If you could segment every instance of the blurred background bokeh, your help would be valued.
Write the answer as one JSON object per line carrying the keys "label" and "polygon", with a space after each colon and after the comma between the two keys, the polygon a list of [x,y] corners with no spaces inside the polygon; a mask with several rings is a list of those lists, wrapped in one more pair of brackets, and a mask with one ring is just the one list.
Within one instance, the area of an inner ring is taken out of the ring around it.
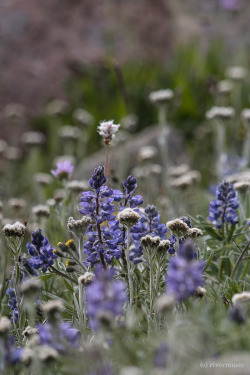
{"label": "blurred background bokeh", "polygon": [[[149,100],[149,92],[170,87],[175,95],[169,106],[167,120],[171,127],[168,149],[171,165],[176,166],[187,164],[189,169],[196,171],[196,182],[205,190],[217,179],[212,156],[214,141],[212,129],[204,114],[214,105],[234,106],[238,116],[235,134],[236,146],[240,150],[246,134],[240,120],[240,110],[249,107],[249,77],[247,73],[234,90],[223,92],[218,89],[218,83],[227,78],[226,69],[231,66],[241,66],[248,72],[250,38],[249,27],[250,5],[248,0],[140,0],[134,1],[94,0],[2,0],[0,4],[0,85],[0,148],[1,182],[0,199],[4,201],[14,196],[25,196],[36,201],[38,191],[33,188],[35,172],[50,173],[58,157],[70,156],[76,167],[74,177],[86,181],[95,166],[104,164],[104,147],[96,129],[100,121],[112,119],[122,125],[111,150],[110,163],[112,182],[118,185],[130,172],[142,179],[144,186],[154,183],[148,190],[148,197],[163,197],[161,201],[164,207],[165,190],[158,181],[162,166],[157,157],[158,146],[157,137],[158,110]],[[50,199],[55,186],[46,186],[44,199]],[[208,203],[202,194],[199,210]],[[185,181],[180,194],[186,197],[183,193],[187,186]],[[176,173],[172,171],[175,179],[185,172]],[[154,147],[150,150],[140,150],[146,146]],[[173,186],[178,188],[178,182],[174,181]]]}

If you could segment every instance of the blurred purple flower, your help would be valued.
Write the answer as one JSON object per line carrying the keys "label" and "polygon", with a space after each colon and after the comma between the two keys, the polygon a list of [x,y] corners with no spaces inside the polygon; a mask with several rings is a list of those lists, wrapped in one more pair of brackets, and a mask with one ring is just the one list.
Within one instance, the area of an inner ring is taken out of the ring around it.
{"label": "blurred purple flower", "polygon": [[179,252],[175,257],[170,260],[166,279],[167,293],[169,294],[173,294],[177,300],[182,301],[186,299],[190,296],[194,294],[197,288],[204,285],[203,275],[202,274],[204,266],[204,262],[194,260],[195,250],[191,251],[190,241],[182,246],[181,252]]}
{"label": "blurred purple flower", "polygon": [[109,316],[114,318],[122,314],[123,310],[123,306],[127,300],[126,286],[124,282],[113,279],[114,273],[115,273],[113,269],[105,270],[99,268],[96,272],[96,277],[92,283],[87,287],[86,296],[87,294],[87,311],[90,321],[91,328],[94,330],[98,330],[99,326],[99,321],[98,317],[102,314],[106,314]]}
{"label": "blurred purple flower", "polygon": [[74,170],[74,167],[69,160],[64,160],[66,161],[58,162],[56,165],[56,170],[51,170],[51,172],[56,178],[61,179],[67,179],[71,178]]}
{"label": "blurred purple flower", "polygon": [[80,332],[72,326],[69,322],[61,323],[58,325],[53,326],[48,321],[44,324],[38,324],[38,330],[39,340],[41,345],[47,345],[52,347],[58,351],[59,353],[63,353],[67,351],[67,349],[71,348],[75,348],[79,347],[80,343]]}
{"label": "blurred purple flower", "polygon": [[220,7],[226,10],[235,10],[239,9],[240,6],[239,1],[240,0],[220,0]]}

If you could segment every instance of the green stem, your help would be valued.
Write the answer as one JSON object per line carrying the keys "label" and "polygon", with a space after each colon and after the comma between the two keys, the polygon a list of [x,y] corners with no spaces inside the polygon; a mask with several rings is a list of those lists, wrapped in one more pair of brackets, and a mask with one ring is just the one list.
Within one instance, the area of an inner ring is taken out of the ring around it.
{"label": "green stem", "polygon": [[241,261],[244,256],[244,255],[247,251],[249,247],[250,243],[250,241],[248,241],[248,242],[240,255],[237,260],[233,269],[230,277],[232,278],[230,279],[233,279],[235,275],[237,269]]}
{"label": "green stem", "polygon": [[129,259],[129,255],[130,237],[130,229],[128,226],[127,231],[127,244],[126,255],[127,265],[128,277],[129,295],[129,300],[130,306],[132,306],[133,300],[133,285],[131,271],[131,264]]}
{"label": "green stem", "polygon": [[78,284],[74,279],[58,270],[55,268],[53,267],[55,266],[50,266],[50,267],[54,272],[55,273],[63,277],[76,284]]}
{"label": "green stem", "polygon": [[151,257],[150,260],[150,266],[149,264],[150,268],[150,316],[152,317],[153,308],[154,296],[154,280],[153,263]]}

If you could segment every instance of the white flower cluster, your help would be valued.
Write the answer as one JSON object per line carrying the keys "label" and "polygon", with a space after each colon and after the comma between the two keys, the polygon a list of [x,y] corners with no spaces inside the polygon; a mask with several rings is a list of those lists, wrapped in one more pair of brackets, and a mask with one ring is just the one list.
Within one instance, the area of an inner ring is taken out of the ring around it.
{"label": "white flower cluster", "polygon": [[228,68],[227,67],[225,74],[226,72],[226,76],[231,79],[237,81],[243,80],[247,76],[247,72],[246,68],[245,68],[241,66],[233,66]]}
{"label": "white flower cluster", "polygon": [[224,119],[228,119],[232,118],[235,114],[235,112],[234,108],[230,107],[223,107],[215,106],[210,109],[210,110],[206,112],[206,117],[208,120],[212,120],[216,118]]}
{"label": "white flower cluster", "polygon": [[167,227],[172,231],[174,235],[181,236],[186,236],[190,229],[186,223],[180,219],[176,219],[174,220],[168,221],[166,224]]}
{"label": "white flower cluster", "polygon": [[173,99],[174,95],[174,92],[170,89],[164,89],[156,91],[150,93],[149,98],[149,100],[153,103],[164,103],[169,101]]}
{"label": "white flower cluster", "polygon": [[48,206],[44,205],[37,205],[32,208],[32,212],[35,216],[40,217],[46,217],[46,218],[50,216],[50,210]]}
{"label": "white flower cluster", "polygon": [[82,230],[80,231],[85,232],[87,228],[90,224],[91,220],[88,216],[83,216],[82,219],[78,220],[76,220],[72,217],[69,217],[67,224],[68,229],[73,232],[77,230]]}
{"label": "white flower cluster", "polygon": [[130,208],[125,208],[124,210],[119,212],[117,216],[118,219],[121,224],[125,227],[129,228],[137,224],[140,218],[140,214]]}
{"label": "white flower cluster", "polygon": [[242,118],[247,121],[250,121],[250,109],[248,108],[246,108],[242,110],[241,115]]}
{"label": "white flower cluster", "polygon": [[105,143],[109,144],[112,140],[114,137],[114,135],[118,130],[120,126],[120,124],[114,124],[114,120],[108,120],[110,121],[106,121],[100,122],[100,124],[98,128],[98,132],[102,137],[103,138]]}
{"label": "white flower cluster", "polygon": [[12,224],[6,224],[3,228],[3,232],[6,237],[13,237],[18,236],[16,237],[21,237],[24,235],[26,228],[23,224],[18,221],[16,223]]}
{"label": "white flower cluster", "polygon": [[81,284],[85,286],[90,284],[94,279],[95,275],[93,273],[89,272],[86,272],[78,278],[78,284]]}

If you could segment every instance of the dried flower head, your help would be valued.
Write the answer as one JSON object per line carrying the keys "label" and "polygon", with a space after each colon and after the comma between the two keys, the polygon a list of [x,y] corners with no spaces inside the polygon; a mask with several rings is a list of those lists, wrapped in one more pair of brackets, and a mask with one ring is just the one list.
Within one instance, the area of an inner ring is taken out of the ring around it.
{"label": "dried flower head", "polygon": [[150,160],[156,157],[157,153],[157,148],[153,146],[144,146],[140,148],[138,154],[138,159],[142,161],[149,160]]}
{"label": "dried flower head", "polygon": [[21,139],[24,144],[28,146],[39,146],[44,144],[45,142],[45,136],[43,133],[39,132],[31,131],[29,131],[24,133]]}
{"label": "dried flower head", "polygon": [[38,279],[33,278],[26,280],[21,283],[20,288],[21,293],[22,293],[25,295],[35,294],[40,291],[42,286],[40,280]]}
{"label": "dried flower head", "polygon": [[26,365],[26,366],[30,365],[30,364],[34,358],[35,356],[35,354],[33,350],[29,348],[25,347],[22,351],[21,354],[20,361]]}
{"label": "dried flower head", "polygon": [[19,161],[21,159],[22,153],[20,149],[16,147],[7,147],[7,149],[5,151],[4,156],[6,159],[6,160],[14,162]]}
{"label": "dried flower head", "polygon": [[241,113],[241,117],[246,121],[249,122],[250,120],[250,108],[247,108],[243,109]]}
{"label": "dried flower head", "polygon": [[158,310],[163,313],[167,312],[168,311],[174,307],[176,301],[174,295],[166,294],[162,294],[158,299],[156,303],[157,305]]}
{"label": "dried flower head", "polygon": [[83,284],[84,286],[88,285],[93,281],[95,276],[94,274],[90,272],[87,272],[85,273],[78,278],[78,284]]}
{"label": "dried flower head", "polygon": [[165,252],[169,250],[170,246],[170,241],[168,240],[161,240],[158,246],[158,249],[156,249],[160,252]]}
{"label": "dried flower head", "polygon": [[25,233],[26,228],[23,224],[18,221],[16,223],[12,224],[6,224],[3,228],[3,232],[6,237],[22,237]]}
{"label": "dried flower head", "polygon": [[76,220],[72,217],[69,218],[67,224],[68,230],[78,235],[80,234],[84,235],[87,229],[90,224],[91,220],[89,216],[83,216],[82,219]]}
{"label": "dried flower head", "polygon": [[68,126],[63,126],[60,130],[59,134],[62,139],[67,140],[74,140],[72,141],[78,140],[81,135],[81,131],[78,127],[74,126],[66,125]]}
{"label": "dried flower head", "polygon": [[133,226],[137,224],[140,218],[141,217],[139,213],[138,213],[134,210],[130,208],[125,208],[125,209],[119,212],[117,216],[117,218],[122,225],[127,228],[131,228]]}
{"label": "dried flower head", "polygon": [[127,366],[125,367],[124,367],[120,370],[119,375],[142,375],[144,374],[143,370],[137,367],[133,366]]}
{"label": "dried flower head", "polygon": [[42,310],[47,314],[54,314],[54,313],[62,311],[63,307],[63,305],[61,301],[59,300],[51,300],[42,305]]}
{"label": "dried flower head", "polygon": [[58,353],[53,347],[46,345],[42,345],[38,353],[39,360],[42,362],[50,362],[56,360],[58,357]]}
{"label": "dried flower head", "polygon": [[196,289],[196,290],[194,295],[199,298],[200,298],[204,297],[206,293],[206,289],[200,286]]}
{"label": "dried flower head", "polygon": [[0,335],[4,335],[10,331],[11,329],[11,322],[7,317],[3,316],[4,317],[0,318]]}
{"label": "dried flower head", "polygon": [[144,248],[151,248],[149,249],[154,250],[158,249],[158,245],[159,246],[161,240],[159,236],[155,236],[155,237],[148,235],[145,236],[141,238],[141,243]]}
{"label": "dried flower head", "polygon": [[173,99],[174,95],[174,92],[170,89],[164,89],[156,91],[150,93],[149,98],[149,100],[153,103],[164,103],[168,102]]}
{"label": "dried flower head", "polygon": [[244,193],[249,190],[250,186],[250,181],[238,181],[240,182],[236,182],[234,185],[234,189],[239,191],[240,192]]}
{"label": "dried flower head", "polygon": [[232,304],[234,305],[244,302],[250,302],[250,292],[243,292],[241,293],[237,293],[233,295],[232,300]]}
{"label": "dried flower head", "polygon": [[232,91],[233,87],[233,83],[229,80],[222,80],[217,83],[217,89],[218,93],[222,95],[226,95],[230,93]]}
{"label": "dried flower head", "polygon": [[8,202],[9,206],[16,210],[21,209],[26,205],[26,201],[24,199],[14,198],[10,198]]}
{"label": "dried flower head", "polygon": [[174,178],[179,177],[188,172],[190,169],[189,165],[185,164],[181,164],[177,166],[173,166],[169,167],[169,171],[168,172],[169,176]]}
{"label": "dried flower head", "polygon": [[48,206],[44,205],[37,205],[32,208],[32,212],[36,217],[43,218],[48,218],[50,215],[50,210]]}
{"label": "dried flower head", "polygon": [[242,81],[245,77],[246,79],[247,73],[247,69],[243,67],[239,66],[234,66],[227,68],[225,73],[227,77],[235,81]]}
{"label": "dried flower head", "polygon": [[46,109],[46,113],[51,116],[65,114],[69,109],[69,104],[65,101],[61,99],[53,99],[55,100],[50,101],[47,106]]}
{"label": "dried flower head", "polygon": [[76,122],[81,125],[88,126],[94,123],[94,118],[89,112],[84,109],[80,108],[79,108],[75,110],[73,114],[73,117]]}
{"label": "dried flower head", "polygon": [[176,220],[168,221],[166,224],[167,227],[171,230],[174,235],[179,236],[183,236],[187,235],[188,232],[190,228],[189,227],[183,220],[179,219],[174,219]]}
{"label": "dried flower head", "polygon": [[203,236],[203,232],[199,229],[194,227],[195,228],[190,228],[188,231],[187,236],[191,238],[195,238]]}
{"label": "dried flower head", "polygon": [[129,114],[121,119],[121,124],[123,129],[130,131],[134,131],[136,128],[138,124],[138,117],[134,114]]}
{"label": "dried flower head", "polygon": [[35,180],[37,184],[38,184],[42,186],[46,186],[50,184],[51,184],[52,180],[52,176],[46,173],[36,173],[34,177]]}
{"label": "dried flower head", "polygon": [[38,333],[38,329],[37,328],[33,328],[29,326],[28,325],[22,333],[23,336],[26,337],[30,338],[32,336]]}
{"label": "dried flower head", "polygon": [[235,112],[234,108],[230,107],[220,107],[214,106],[216,107],[212,107],[209,111],[206,112],[206,118],[209,120],[217,119],[221,119],[225,120],[230,119],[235,116]]}
{"label": "dried flower head", "polygon": [[98,127],[98,132],[102,137],[104,140],[105,144],[109,145],[112,140],[114,137],[114,135],[118,130],[120,126],[120,124],[113,124],[114,120],[109,120],[111,121],[102,121]]}
{"label": "dried flower head", "polygon": [[87,181],[82,181],[72,180],[74,181],[69,181],[67,184],[67,188],[72,191],[78,193],[80,193],[86,190],[88,190],[89,186]]}

